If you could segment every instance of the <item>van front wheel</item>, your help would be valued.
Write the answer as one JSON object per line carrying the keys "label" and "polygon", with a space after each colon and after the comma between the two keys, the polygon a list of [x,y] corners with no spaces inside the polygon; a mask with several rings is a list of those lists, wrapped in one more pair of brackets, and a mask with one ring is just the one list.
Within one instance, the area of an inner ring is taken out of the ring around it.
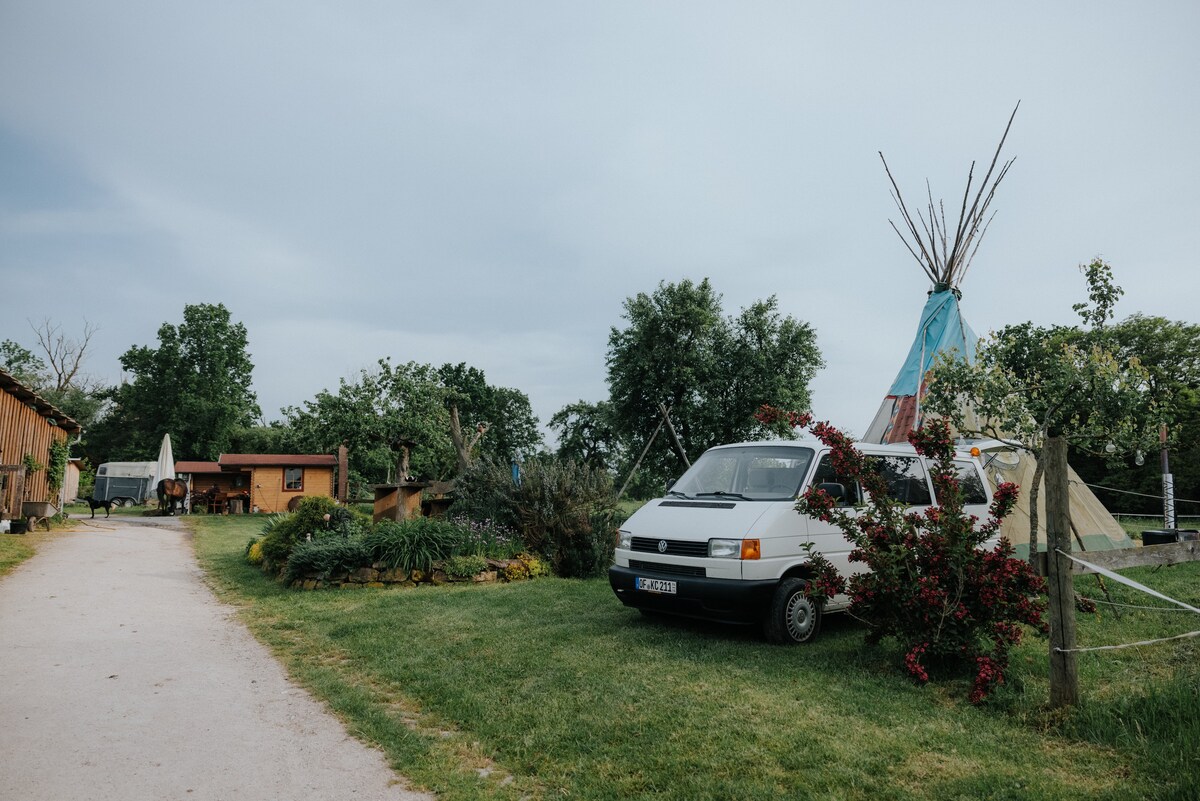
{"label": "van front wheel", "polygon": [[821,605],[806,595],[807,581],[797,578],[789,578],[780,582],[776,589],[764,623],[764,632],[769,641],[780,644],[798,644],[811,642],[816,636],[819,630],[821,619]]}

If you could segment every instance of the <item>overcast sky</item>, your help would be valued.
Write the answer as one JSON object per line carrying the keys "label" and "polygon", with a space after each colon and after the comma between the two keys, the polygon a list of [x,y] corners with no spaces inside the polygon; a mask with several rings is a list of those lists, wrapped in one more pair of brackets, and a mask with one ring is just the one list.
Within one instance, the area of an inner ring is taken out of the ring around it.
{"label": "overcast sky", "polygon": [[86,371],[111,383],[121,379],[119,356],[133,345],[154,345],[162,322],[181,323],[184,304],[223,302],[249,331],[255,389],[267,420],[389,355],[395,362],[465,362],[483,369],[491,383],[525,391],[542,422],[568,402],[606,398],[605,352],[625,299],[668,281],[711,279],[728,313],[773,294],[783,312],[814,325],[827,364],[813,383],[815,414],[862,434],[911,345],[928,283],[887,223],[896,213],[877,151],[882,151],[910,202],[931,191],[955,206],[973,159],[987,165],[1014,105],[1022,102],[1004,153],[1017,160],[992,205],[998,214],[962,286],[964,314],[979,334],[1013,322],[1074,323],[1070,305],[1086,298],[1078,265],[1102,255],[1126,291],[1118,315],[1140,312],[1195,322],[1200,284],[1200,2],[1151,3],[459,2],[77,2],[0,0],[0,336],[33,347],[32,326],[47,317],[77,337],[86,320],[98,327]]}

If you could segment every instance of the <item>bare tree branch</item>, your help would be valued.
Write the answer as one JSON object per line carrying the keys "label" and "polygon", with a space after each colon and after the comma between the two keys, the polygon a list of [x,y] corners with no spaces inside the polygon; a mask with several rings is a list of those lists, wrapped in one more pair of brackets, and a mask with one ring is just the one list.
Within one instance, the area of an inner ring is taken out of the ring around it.
{"label": "bare tree branch", "polygon": [[59,392],[72,388],[80,389],[83,378],[78,375],[85,358],[90,341],[98,328],[85,320],[82,340],[78,341],[67,337],[63,334],[61,325],[55,324],[48,318],[44,318],[39,328],[30,321],[31,327],[37,337],[39,346],[47,358],[48,364],[54,375],[55,385],[54,389]]}

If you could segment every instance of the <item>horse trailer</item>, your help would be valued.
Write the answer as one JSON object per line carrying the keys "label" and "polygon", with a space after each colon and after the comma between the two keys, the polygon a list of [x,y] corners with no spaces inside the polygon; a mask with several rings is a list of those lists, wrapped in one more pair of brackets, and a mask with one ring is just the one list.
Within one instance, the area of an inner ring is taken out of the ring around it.
{"label": "horse trailer", "polygon": [[97,500],[118,502],[123,506],[130,506],[143,503],[155,492],[157,462],[108,462],[100,465],[97,469],[92,497]]}

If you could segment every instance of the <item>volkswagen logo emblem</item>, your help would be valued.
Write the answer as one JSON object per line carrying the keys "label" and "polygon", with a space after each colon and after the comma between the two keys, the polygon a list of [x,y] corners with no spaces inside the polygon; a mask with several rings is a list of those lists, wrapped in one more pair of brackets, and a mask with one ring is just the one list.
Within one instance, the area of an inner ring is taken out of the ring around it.
{"label": "volkswagen logo emblem", "polygon": [[660,540],[658,543],[657,548],[660,553],[665,553],[668,548],[668,544],[666,540]]}

